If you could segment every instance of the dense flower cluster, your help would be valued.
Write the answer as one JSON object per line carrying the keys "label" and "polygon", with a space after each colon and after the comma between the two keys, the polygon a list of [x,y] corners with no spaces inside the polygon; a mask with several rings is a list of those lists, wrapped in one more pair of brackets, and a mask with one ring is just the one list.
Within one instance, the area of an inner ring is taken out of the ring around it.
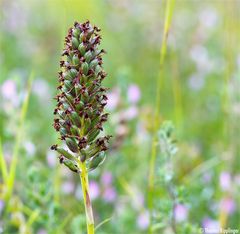
{"label": "dense flower cluster", "polygon": [[105,156],[105,152],[108,148],[107,144],[111,136],[98,137],[99,133],[103,130],[103,123],[108,119],[108,114],[104,112],[104,108],[107,103],[106,88],[102,87],[102,82],[106,75],[102,67],[102,56],[106,51],[98,49],[101,38],[99,34],[100,28],[93,26],[88,21],[81,24],[77,22],[74,23],[74,27],[69,29],[68,34],[65,39],[65,47],[62,54],[64,59],[60,61],[59,84],[57,88],[59,92],[55,98],[57,101],[57,106],[53,113],[58,117],[54,119],[54,129],[59,132],[61,136],[61,140],[65,141],[68,148],[71,152],[65,150],[54,144],[51,148],[60,152],[60,162],[63,163],[73,171],[80,172],[76,162],[79,159],[87,164],[88,169],[94,169],[102,162]]}

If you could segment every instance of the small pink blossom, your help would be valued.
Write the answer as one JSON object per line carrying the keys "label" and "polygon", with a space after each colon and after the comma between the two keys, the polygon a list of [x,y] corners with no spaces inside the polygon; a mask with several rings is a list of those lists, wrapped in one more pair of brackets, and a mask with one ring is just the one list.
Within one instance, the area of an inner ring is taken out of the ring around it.
{"label": "small pink blossom", "polygon": [[123,118],[127,120],[131,120],[137,117],[138,113],[138,108],[136,106],[132,106],[130,107],[125,111],[123,113]]}
{"label": "small pink blossom", "polygon": [[114,110],[118,105],[120,101],[120,94],[119,89],[115,88],[114,90],[113,88],[113,91],[108,93],[107,95],[108,99],[106,107],[109,110]]}
{"label": "small pink blossom", "polygon": [[35,154],[36,150],[36,148],[34,144],[30,141],[27,141],[23,143],[25,149],[29,156],[33,156]]}
{"label": "small pink blossom", "polygon": [[140,90],[138,86],[134,84],[131,84],[128,89],[127,95],[128,99],[129,102],[134,104],[138,102],[141,96],[141,94]]}
{"label": "small pink blossom", "polygon": [[62,191],[66,194],[70,194],[74,192],[74,187],[75,189],[74,183],[71,181],[65,181],[62,185]]}
{"label": "small pink blossom", "polygon": [[112,183],[112,173],[107,171],[105,172],[104,172],[101,178],[101,182],[105,187],[106,185],[106,187],[111,185]]}
{"label": "small pink blossom", "polygon": [[231,176],[229,172],[222,172],[220,175],[219,181],[221,189],[224,191],[229,190],[231,187]]}
{"label": "small pink blossom", "polygon": [[4,208],[5,204],[3,200],[0,200],[0,216]]}
{"label": "small pink blossom", "polygon": [[225,198],[221,200],[220,204],[221,210],[223,210],[227,215],[228,213],[228,215],[233,213],[235,211],[236,207],[234,200],[231,198]]}
{"label": "small pink blossom", "polygon": [[202,224],[203,228],[208,229],[212,229],[219,230],[220,226],[219,222],[215,220],[213,220],[209,218],[206,218],[204,219]]}
{"label": "small pink blossom", "polygon": [[94,199],[95,201],[96,197],[97,199],[100,193],[100,191],[98,183],[95,181],[90,181],[89,184],[90,197],[93,201]]}
{"label": "small pink blossom", "polygon": [[39,229],[37,232],[37,234],[47,234],[47,231],[44,229]]}
{"label": "small pink blossom", "polygon": [[174,215],[177,223],[178,222],[182,222],[186,220],[188,216],[188,210],[186,206],[182,204],[177,204],[174,209]]}
{"label": "small pink blossom", "polygon": [[203,180],[203,182],[208,183],[210,183],[212,178],[212,177],[211,173],[207,172],[205,173],[204,173],[202,178]]}
{"label": "small pink blossom", "polygon": [[111,187],[109,187],[105,189],[103,194],[103,198],[105,201],[110,203],[115,201],[116,200],[116,196],[117,196],[115,188]]}
{"label": "small pink blossom", "polygon": [[12,80],[6,80],[2,85],[1,90],[2,96],[7,99],[12,100],[17,96],[17,92],[16,83]]}
{"label": "small pink blossom", "polygon": [[150,219],[149,212],[145,211],[143,212],[139,215],[137,219],[137,223],[138,227],[142,230],[146,230],[148,227],[150,223]]}

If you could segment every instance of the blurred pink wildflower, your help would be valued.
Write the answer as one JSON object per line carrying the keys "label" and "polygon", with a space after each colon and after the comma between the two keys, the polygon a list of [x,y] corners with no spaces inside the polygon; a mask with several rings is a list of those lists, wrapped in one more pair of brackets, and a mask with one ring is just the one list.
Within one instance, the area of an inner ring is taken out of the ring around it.
{"label": "blurred pink wildflower", "polygon": [[138,86],[134,84],[131,84],[128,89],[127,94],[128,100],[129,102],[134,104],[138,102],[141,96],[141,94],[140,90]]}
{"label": "blurred pink wildflower", "polygon": [[105,201],[110,203],[115,201],[117,196],[117,195],[116,191],[114,187],[109,187],[105,189],[103,193],[103,198]]}
{"label": "blurred pink wildflower", "polygon": [[116,108],[120,101],[120,93],[119,89],[115,88],[112,91],[107,94],[108,100],[106,107],[109,110],[114,110]]}
{"label": "blurred pink wildflower", "polygon": [[231,187],[231,176],[229,172],[222,172],[220,175],[219,180],[220,186],[223,191],[229,190]]}
{"label": "blurred pink wildflower", "polygon": [[188,216],[188,209],[185,205],[181,204],[177,204],[174,209],[174,215],[176,222],[182,222],[186,220]]}
{"label": "blurred pink wildflower", "polygon": [[74,189],[75,187],[73,182],[69,180],[70,181],[67,181],[63,182],[62,187],[62,191],[66,194],[70,194],[74,192]]}
{"label": "blurred pink wildflower", "polygon": [[97,199],[100,193],[100,189],[98,183],[95,181],[90,181],[89,184],[90,197],[93,201],[94,199],[95,201],[96,197]]}
{"label": "blurred pink wildflower", "polygon": [[204,219],[202,224],[203,228],[208,229],[215,229],[216,231],[220,229],[220,225],[218,221],[210,219],[211,218],[206,218]]}
{"label": "blurred pink wildflower", "polygon": [[3,98],[10,100],[14,100],[17,96],[17,89],[15,81],[11,80],[7,80],[2,84],[1,91]]}
{"label": "blurred pink wildflower", "polygon": [[143,212],[139,215],[137,219],[137,223],[138,227],[142,230],[146,230],[148,228],[150,221],[150,217],[148,211],[145,211]]}
{"label": "blurred pink wildflower", "polygon": [[101,182],[105,187],[106,185],[106,187],[111,185],[112,183],[112,173],[107,171],[105,172],[104,172],[101,178]]}
{"label": "blurred pink wildflower", "polygon": [[236,207],[234,200],[231,198],[225,198],[221,200],[220,204],[221,210],[223,210],[227,215],[228,213],[228,215],[233,213],[235,211]]}

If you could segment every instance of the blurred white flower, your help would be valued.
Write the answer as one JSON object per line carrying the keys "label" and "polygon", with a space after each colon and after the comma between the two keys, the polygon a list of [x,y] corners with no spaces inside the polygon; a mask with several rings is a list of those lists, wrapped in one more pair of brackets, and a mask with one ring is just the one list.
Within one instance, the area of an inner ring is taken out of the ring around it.
{"label": "blurred white flower", "polygon": [[34,155],[36,151],[36,147],[35,146],[32,142],[28,141],[24,142],[23,144],[26,151],[29,156],[33,156]]}
{"label": "blurred white flower", "polygon": [[13,101],[15,100],[13,99],[17,99],[17,89],[16,82],[13,80],[7,80],[2,84],[1,91],[3,98]]}
{"label": "blurred white flower", "polygon": [[127,94],[128,100],[129,102],[134,104],[138,102],[141,96],[141,94],[140,90],[138,86],[134,84],[131,84],[128,89]]}
{"label": "blurred white flower", "polygon": [[240,54],[238,54],[237,56],[236,63],[239,70],[240,68]]}
{"label": "blurred white flower", "polygon": [[191,59],[195,62],[198,69],[201,73],[207,73],[211,71],[213,67],[213,61],[210,60],[207,48],[199,44],[195,44],[190,50],[190,55]]}
{"label": "blurred white flower", "polygon": [[133,201],[133,204],[134,208],[138,210],[143,208],[144,204],[144,196],[141,192],[136,190],[135,193],[136,195]]}
{"label": "blurred white flower", "polygon": [[189,78],[188,83],[189,88],[191,88],[193,90],[197,91],[201,90],[205,83],[205,80],[203,76],[199,74],[194,74]]}
{"label": "blurred white flower", "polygon": [[57,160],[57,156],[56,152],[52,150],[48,150],[46,155],[46,159],[48,166],[52,168],[56,166]]}
{"label": "blurred white flower", "polygon": [[4,25],[3,23],[5,30],[17,35],[20,33],[25,32],[26,27],[28,23],[27,17],[28,19],[28,14],[27,9],[23,3],[24,2],[18,1],[7,1],[8,4],[2,4],[4,5],[4,9],[3,13]]}
{"label": "blurred white flower", "polygon": [[74,184],[72,181],[68,180],[68,181],[63,182],[62,186],[61,186],[63,193],[68,194],[70,194],[74,192],[75,185]]}
{"label": "blurred white flower", "polygon": [[176,222],[182,222],[186,220],[188,216],[188,209],[185,205],[181,204],[177,204],[174,208],[174,215]]}
{"label": "blurred white flower", "polygon": [[207,28],[215,28],[218,22],[219,16],[218,18],[218,14],[216,10],[212,8],[207,8],[209,9],[205,9],[200,13],[199,18],[201,24]]}
{"label": "blurred white flower", "polygon": [[240,186],[240,174],[237,174],[234,178],[234,183],[238,186]]}
{"label": "blurred white flower", "polygon": [[32,92],[37,96],[38,96],[39,99],[50,100],[51,96],[50,89],[48,84],[45,80],[41,79],[37,79],[35,80],[34,81],[32,87]]}
{"label": "blurred white flower", "polygon": [[131,120],[135,118],[136,116],[137,118],[138,112],[138,108],[135,106],[131,106],[125,110],[122,114],[122,118],[126,120]]}

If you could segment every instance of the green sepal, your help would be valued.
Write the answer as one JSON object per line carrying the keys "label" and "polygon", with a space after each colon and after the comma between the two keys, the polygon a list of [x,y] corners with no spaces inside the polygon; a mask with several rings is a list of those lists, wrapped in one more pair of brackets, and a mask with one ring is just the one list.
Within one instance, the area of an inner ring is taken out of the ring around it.
{"label": "green sepal", "polygon": [[73,65],[77,66],[78,64],[79,66],[80,61],[77,55],[74,55],[72,59],[73,63]]}
{"label": "green sepal", "polygon": [[70,93],[65,93],[66,98],[69,103],[73,106],[74,102],[72,95],[68,94]]}
{"label": "green sepal", "polygon": [[84,32],[82,32],[79,37],[80,41],[81,42],[85,42],[86,41],[86,37]]}
{"label": "green sepal", "polygon": [[72,128],[70,129],[72,134],[76,136],[79,136],[79,131],[78,127],[77,127],[74,125],[70,127]]}
{"label": "green sepal", "polygon": [[62,162],[65,166],[67,166],[70,170],[74,172],[79,173],[80,171],[77,165],[74,161],[64,158]]}
{"label": "green sepal", "polygon": [[77,38],[80,34],[80,29],[78,28],[74,28],[73,31],[73,36]]}
{"label": "green sepal", "polygon": [[74,49],[77,49],[79,45],[79,42],[76,37],[72,37],[72,45]]}
{"label": "green sepal", "polygon": [[76,109],[79,111],[81,111],[83,109],[84,105],[85,104],[81,101],[76,105]]}
{"label": "green sepal", "polygon": [[64,86],[68,89],[66,90],[70,90],[72,87],[72,82],[68,80],[65,80],[64,82]]}
{"label": "green sepal", "polygon": [[91,119],[90,118],[86,118],[85,120],[84,118],[84,129],[85,129],[84,133],[86,133],[91,124]]}
{"label": "green sepal", "polygon": [[96,157],[92,158],[92,159],[89,164],[89,170],[93,170],[103,163],[104,160],[106,156],[104,152],[99,153]]}
{"label": "green sepal", "polygon": [[66,135],[67,133],[66,129],[62,127],[61,126],[60,130],[59,130],[61,135]]}
{"label": "green sepal", "polygon": [[72,152],[77,153],[79,152],[78,147],[78,146],[75,140],[71,138],[67,138],[66,141],[66,143],[68,147]]}
{"label": "green sepal", "polygon": [[84,156],[88,159],[96,156],[100,151],[99,145],[98,147],[94,142],[91,146],[86,149],[82,149],[81,152],[81,154],[86,155]]}
{"label": "green sepal", "polygon": [[98,60],[96,59],[95,59],[92,61],[91,62],[89,66],[91,68],[95,68],[98,64]]}
{"label": "green sepal", "polygon": [[81,125],[81,120],[78,114],[74,111],[71,113],[71,118],[74,124],[78,126],[80,129]]}
{"label": "green sepal", "polygon": [[78,48],[79,51],[82,56],[85,54],[86,49],[84,45],[82,44],[84,43],[81,43]]}
{"label": "green sepal", "polygon": [[63,75],[64,79],[69,80],[71,81],[72,79],[71,75],[70,77],[70,72],[65,72]]}
{"label": "green sepal", "polygon": [[89,63],[92,57],[92,55],[91,51],[87,51],[89,52],[85,53],[84,57],[86,62]]}
{"label": "green sepal", "polygon": [[59,148],[57,147],[56,151],[60,154],[67,158],[68,159],[74,161],[77,159],[71,154],[67,151],[62,148]]}
{"label": "green sepal", "polygon": [[64,102],[63,105],[63,109],[66,110],[70,107],[68,103]]}
{"label": "green sepal", "polygon": [[94,29],[93,28],[88,32],[87,37],[88,41],[89,40],[93,34],[94,33]]}
{"label": "green sepal", "polygon": [[82,69],[85,76],[86,75],[88,74],[89,67],[88,69],[88,65],[85,61],[82,65]]}
{"label": "green sepal", "polygon": [[70,75],[73,79],[77,76],[78,72],[76,69],[72,68],[73,69],[70,69],[69,73]]}
{"label": "green sepal", "polygon": [[96,128],[93,128],[87,135],[88,141],[91,142],[95,139],[100,132],[100,130]]}
{"label": "green sepal", "polygon": [[98,74],[101,70],[102,72],[102,69],[100,65],[97,65],[95,68],[95,73]]}

